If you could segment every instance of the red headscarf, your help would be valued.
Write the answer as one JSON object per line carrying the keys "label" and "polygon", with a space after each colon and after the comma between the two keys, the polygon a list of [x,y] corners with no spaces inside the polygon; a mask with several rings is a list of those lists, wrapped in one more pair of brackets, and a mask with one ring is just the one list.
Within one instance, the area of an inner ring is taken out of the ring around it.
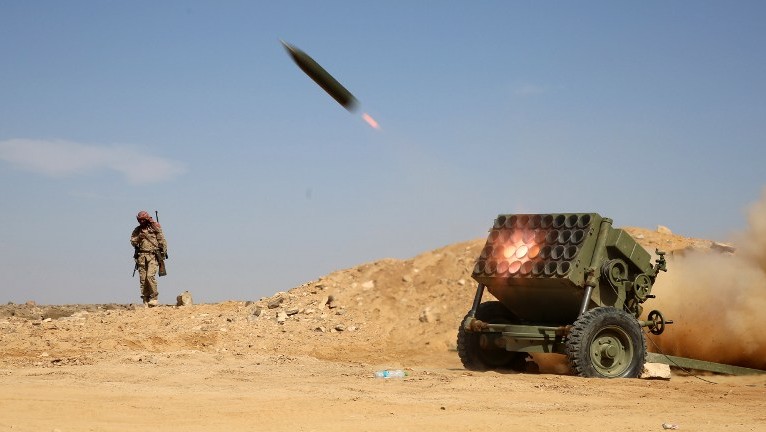
{"label": "red headscarf", "polygon": [[154,221],[151,216],[148,212],[142,210],[138,213],[136,217],[139,223],[146,221],[151,225],[156,228],[161,228],[159,223]]}

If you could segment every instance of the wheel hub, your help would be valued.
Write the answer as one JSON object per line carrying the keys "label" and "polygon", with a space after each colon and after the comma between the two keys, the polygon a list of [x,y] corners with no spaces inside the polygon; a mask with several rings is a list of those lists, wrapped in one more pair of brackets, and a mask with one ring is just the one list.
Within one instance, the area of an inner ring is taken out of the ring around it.
{"label": "wheel hub", "polygon": [[602,373],[608,376],[619,373],[622,368],[627,367],[629,358],[631,355],[631,349],[629,343],[622,332],[618,329],[610,328],[602,331],[594,340],[591,346],[591,354],[594,367]]}
{"label": "wheel hub", "polygon": [[605,358],[612,359],[616,358],[620,352],[620,347],[616,346],[611,341],[604,343],[601,347],[601,353]]}

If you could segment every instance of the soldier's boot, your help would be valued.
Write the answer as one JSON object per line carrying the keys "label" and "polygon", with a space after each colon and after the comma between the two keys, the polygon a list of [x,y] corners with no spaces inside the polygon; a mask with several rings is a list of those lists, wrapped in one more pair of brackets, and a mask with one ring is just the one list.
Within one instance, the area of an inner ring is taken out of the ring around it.
{"label": "soldier's boot", "polygon": [[158,306],[158,302],[157,299],[152,299],[148,301],[148,306],[150,307],[154,307]]}

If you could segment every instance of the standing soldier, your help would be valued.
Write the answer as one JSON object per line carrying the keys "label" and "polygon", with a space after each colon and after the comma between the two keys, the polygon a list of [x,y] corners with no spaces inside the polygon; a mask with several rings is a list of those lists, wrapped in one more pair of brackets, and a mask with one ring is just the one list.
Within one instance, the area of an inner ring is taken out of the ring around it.
{"label": "standing soldier", "polygon": [[[132,232],[130,241],[135,250],[136,269],[139,270],[141,295],[144,305],[150,307],[157,306],[158,302],[157,298],[158,294],[157,283],[155,276],[163,260],[167,253],[167,243],[159,223],[154,221],[150,215],[145,211],[140,211],[137,216],[139,224]],[[160,271],[160,275],[165,274]]]}

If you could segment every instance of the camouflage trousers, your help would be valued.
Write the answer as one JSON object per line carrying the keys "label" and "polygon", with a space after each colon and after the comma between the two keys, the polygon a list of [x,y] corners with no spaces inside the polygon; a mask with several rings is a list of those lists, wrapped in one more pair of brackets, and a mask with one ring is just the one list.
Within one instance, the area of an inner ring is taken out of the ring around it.
{"label": "camouflage trousers", "polygon": [[159,266],[158,260],[154,254],[150,253],[140,253],[136,261],[140,278],[140,283],[141,297],[145,303],[151,300],[156,300],[158,296],[158,292],[156,276]]}

